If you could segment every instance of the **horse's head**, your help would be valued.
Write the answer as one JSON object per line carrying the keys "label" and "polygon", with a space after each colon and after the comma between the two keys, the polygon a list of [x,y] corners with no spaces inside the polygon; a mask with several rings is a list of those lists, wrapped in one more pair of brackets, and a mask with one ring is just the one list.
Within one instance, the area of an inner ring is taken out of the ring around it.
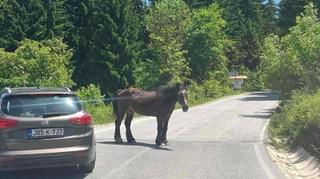
{"label": "horse's head", "polygon": [[184,85],[178,85],[179,89],[178,87],[179,91],[178,89],[178,101],[180,105],[181,105],[184,112],[187,112],[189,107],[187,101],[187,93],[186,86]]}

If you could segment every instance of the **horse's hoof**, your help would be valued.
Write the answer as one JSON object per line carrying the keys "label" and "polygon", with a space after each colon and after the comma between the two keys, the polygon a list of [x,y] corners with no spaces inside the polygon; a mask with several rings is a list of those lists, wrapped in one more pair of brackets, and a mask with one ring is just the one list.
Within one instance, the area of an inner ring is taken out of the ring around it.
{"label": "horse's hoof", "polygon": [[162,142],[160,146],[168,146],[168,143],[164,142]]}
{"label": "horse's hoof", "polygon": [[135,139],[129,139],[126,141],[130,144],[135,144],[136,143]]}
{"label": "horse's hoof", "polygon": [[161,142],[156,142],[156,146],[161,146]]}
{"label": "horse's hoof", "polygon": [[119,144],[123,143],[123,140],[121,138],[117,138],[116,137],[115,142]]}

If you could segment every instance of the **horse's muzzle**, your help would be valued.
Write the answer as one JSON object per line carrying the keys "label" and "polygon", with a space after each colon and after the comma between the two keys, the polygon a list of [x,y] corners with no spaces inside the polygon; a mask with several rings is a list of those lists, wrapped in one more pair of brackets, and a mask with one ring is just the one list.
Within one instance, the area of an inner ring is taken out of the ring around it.
{"label": "horse's muzzle", "polygon": [[187,112],[189,108],[188,106],[183,106],[182,108],[183,112]]}

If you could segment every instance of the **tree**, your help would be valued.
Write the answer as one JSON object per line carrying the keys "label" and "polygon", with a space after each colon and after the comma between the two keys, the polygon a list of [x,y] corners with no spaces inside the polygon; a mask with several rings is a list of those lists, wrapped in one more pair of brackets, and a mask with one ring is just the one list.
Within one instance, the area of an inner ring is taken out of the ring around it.
{"label": "tree", "polygon": [[45,16],[46,17],[44,23],[45,29],[42,34],[41,33],[43,39],[48,39],[56,37],[65,37],[65,34],[67,29],[70,24],[69,23],[68,18],[65,7],[66,0],[46,0],[42,1],[45,13],[44,17]]}
{"label": "tree", "polygon": [[184,0],[185,3],[188,4],[189,7],[193,9],[194,8],[200,8],[205,7],[213,3],[213,2],[217,2],[214,0]]}
{"label": "tree", "polygon": [[126,87],[134,83],[132,72],[136,62],[140,56],[139,48],[141,43],[139,39],[139,20],[135,10],[135,7],[132,1],[126,1],[114,0],[110,1],[98,0],[87,0],[79,1],[69,0],[67,3],[72,25],[72,27],[68,34],[67,42],[75,49],[75,54],[73,59],[76,67],[73,77],[78,86],[86,86],[91,83],[98,84],[101,88],[103,93],[111,93],[120,88]]}
{"label": "tree", "polygon": [[228,57],[231,63],[230,65],[242,65],[251,70],[255,70],[260,62],[259,55],[260,51],[259,50],[261,42],[264,37],[265,33],[263,17],[263,11],[262,4],[260,0],[243,0],[239,1],[235,0],[228,0],[224,1],[221,1],[221,5],[224,9],[223,16],[227,22],[226,31],[227,35],[235,42],[235,48],[231,48],[228,53]]}
{"label": "tree", "polygon": [[263,70],[265,78],[273,88],[278,89],[285,98],[291,95],[293,90],[304,89],[315,91],[320,88],[320,64],[319,59],[320,51],[319,53],[320,33],[320,22],[317,16],[317,12],[312,4],[307,6],[303,15],[297,17],[297,25],[290,28],[289,33],[280,39],[276,36],[267,38],[262,55],[262,62],[261,66]]}
{"label": "tree", "polygon": [[264,3],[262,7],[263,9],[263,15],[264,25],[265,33],[266,35],[274,33],[278,33],[279,31],[278,27],[277,26],[278,21],[277,14],[277,8],[273,0],[268,0],[265,5]]}
{"label": "tree", "polygon": [[26,33],[27,24],[24,23],[27,18],[27,13],[25,9],[19,4],[14,0],[10,1],[2,1],[0,4],[0,48],[4,48],[7,50],[12,51],[17,47],[19,42],[26,37]]}
{"label": "tree", "polygon": [[210,79],[210,77],[220,80],[227,74],[227,61],[224,50],[226,46],[230,45],[230,41],[228,40],[226,34],[222,31],[226,24],[221,15],[221,10],[217,4],[212,4],[210,6],[194,10],[192,17],[192,26],[187,39],[185,46],[188,52],[188,59],[190,66],[192,70],[192,79],[194,79],[198,82],[202,82],[206,80]]}
{"label": "tree", "polygon": [[260,62],[259,54],[260,50],[259,49],[264,38],[268,34],[277,32],[276,24],[277,20],[276,15],[277,10],[275,5],[272,0],[265,1],[257,0],[185,0],[189,5],[190,7],[195,8],[207,7],[214,2],[218,3],[223,10],[222,16],[226,23],[225,31],[229,38],[234,41],[234,46],[229,46],[227,52],[230,67],[235,65],[239,66],[243,66],[248,69],[255,71]]}
{"label": "tree", "polygon": [[189,27],[191,23],[191,17],[189,7],[181,0],[176,0],[172,1],[164,0],[155,3],[150,12],[146,17],[147,30],[149,31],[150,44],[149,45],[149,59],[142,63],[140,63],[136,73],[137,81],[138,85],[147,88],[162,85],[182,82],[187,79],[190,72],[187,61],[185,57],[185,52],[182,47]]}
{"label": "tree", "polygon": [[14,51],[17,47],[19,42],[26,38],[41,41],[39,40],[50,39],[54,37],[63,37],[64,33],[67,23],[67,16],[64,9],[64,4],[65,0],[54,0],[56,1],[48,0],[43,1],[37,0],[27,0],[23,1],[13,0],[8,1],[3,1],[0,5],[1,12],[0,13],[0,31],[1,35],[0,40],[0,48],[4,48],[9,51]]}
{"label": "tree", "polygon": [[285,35],[288,31],[288,30],[291,26],[295,25],[295,19],[303,10],[303,8],[306,4],[306,0],[298,0],[294,1],[286,0],[282,0],[279,5],[280,7],[279,26],[281,30],[281,34]]}
{"label": "tree", "polygon": [[279,22],[279,26],[281,31],[281,35],[284,35],[288,33],[289,28],[295,25],[296,19],[297,16],[301,15],[304,9],[304,6],[311,2],[319,9],[320,7],[320,1],[316,0],[294,0],[296,1],[288,0],[281,0],[279,5],[280,9]]}

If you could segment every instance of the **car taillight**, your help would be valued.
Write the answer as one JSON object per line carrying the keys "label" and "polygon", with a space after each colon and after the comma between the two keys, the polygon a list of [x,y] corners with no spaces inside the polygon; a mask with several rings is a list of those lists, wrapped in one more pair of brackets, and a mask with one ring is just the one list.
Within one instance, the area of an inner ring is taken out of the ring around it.
{"label": "car taillight", "polygon": [[18,122],[15,120],[10,119],[6,119],[0,118],[0,129],[2,129],[11,128],[16,126]]}
{"label": "car taillight", "polygon": [[83,114],[85,115],[81,115],[79,116],[73,117],[69,119],[71,123],[82,125],[87,125],[92,123],[92,117],[88,114]]}

